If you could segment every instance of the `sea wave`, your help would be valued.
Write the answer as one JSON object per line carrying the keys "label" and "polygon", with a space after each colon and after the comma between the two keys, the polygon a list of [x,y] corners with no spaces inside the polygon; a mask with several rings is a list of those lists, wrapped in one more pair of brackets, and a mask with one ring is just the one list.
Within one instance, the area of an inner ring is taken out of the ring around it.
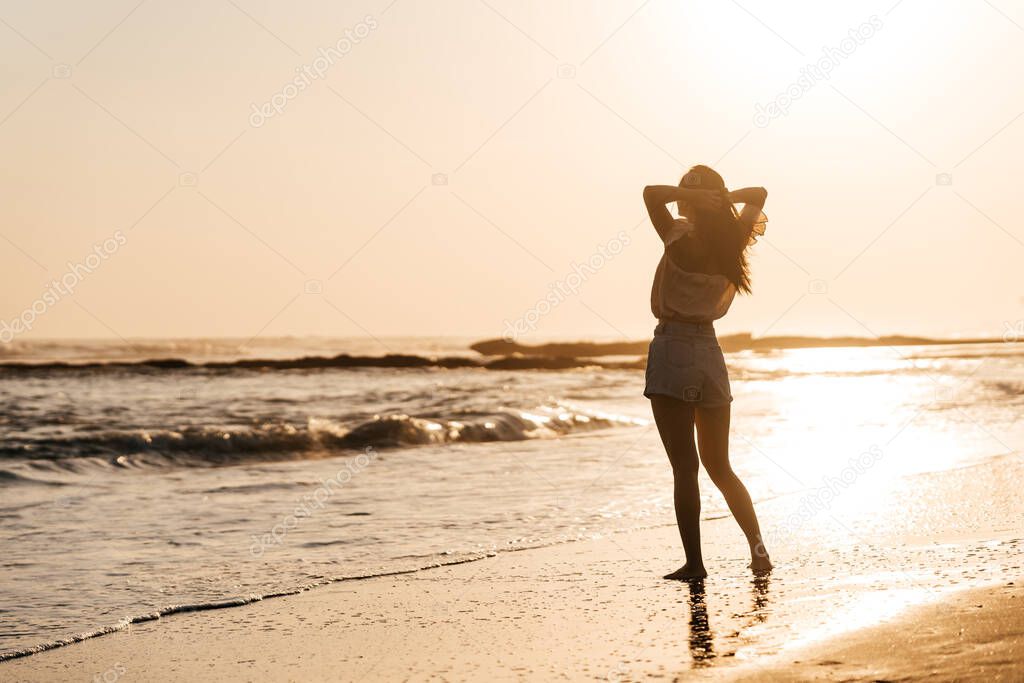
{"label": "sea wave", "polygon": [[[397,414],[375,416],[371,419],[348,425],[327,418],[310,417],[304,425],[265,421],[246,427],[187,426],[173,429],[114,429],[73,433],[69,435],[13,438],[0,445],[0,459],[65,460],[69,458],[99,458],[114,466],[127,467],[170,464],[217,466],[249,461],[291,459],[331,455],[338,450],[396,448],[460,442],[475,443],[550,438],[586,431],[642,424],[646,422],[629,417],[575,410],[556,404],[532,410],[504,410],[491,413],[461,414],[442,418]],[[0,478],[0,486],[30,483],[23,478],[13,475]]]}

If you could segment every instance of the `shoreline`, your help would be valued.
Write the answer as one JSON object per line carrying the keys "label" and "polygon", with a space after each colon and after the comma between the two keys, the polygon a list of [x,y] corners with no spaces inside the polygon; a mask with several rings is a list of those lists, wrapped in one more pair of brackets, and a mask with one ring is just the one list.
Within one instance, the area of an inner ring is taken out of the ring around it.
{"label": "shoreline", "polygon": [[[203,603],[168,605],[147,613],[126,617],[114,624],[109,624],[87,631],[0,654],[0,664],[55,650],[116,633],[130,628],[134,625],[156,621],[177,615],[206,612],[246,606],[262,602],[295,596],[342,583],[372,580],[414,574],[483,561],[502,554],[544,549],[568,544],[588,542],[592,538],[568,538],[529,546],[506,548],[481,554],[477,556],[436,563],[414,568],[390,570],[332,578],[293,589],[261,594],[253,593],[248,595]],[[664,528],[674,528],[675,524],[660,524],[610,531],[604,535],[611,536],[641,532]],[[728,514],[717,514],[702,521],[709,521],[726,518]]]}
{"label": "shoreline", "polygon": [[[145,613],[127,616],[115,623],[98,626],[92,630],[69,634],[63,637],[14,650],[0,653],[0,664],[66,647],[126,630],[135,625],[163,619],[180,614],[197,613],[240,607],[262,602],[299,595],[341,583],[362,581],[413,574],[482,561],[503,554],[543,549],[576,543],[583,543],[595,540],[591,537],[579,538],[563,538],[527,546],[504,548],[483,553],[477,556],[433,563],[419,567],[380,571],[329,578],[295,588],[266,593],[255,593],[202,603],[191,603],[166,605]],[[613,537],[664,529],[676,529],[674,522],[606,531],[600,537]],[[710,512],[700,520],[702,524],[732,518],[728,511]],[[800,491],[784,495],[763,499],[761,503],[800,496]]]}
{"label": "shoreline", "polygon": [[[887,589],[870,586],[854,592],[829,578],[804,571],[786,551],[777,553],[777,573],[768,577],[751,577],[738,543],[721,540],[739,534],[730,518],[706,523],[708,564],[714,574],[703,582],[668,582],[658,576],[677,552],[676,529],[662,527],[635,533],[495,555],[482,560],[406,574],[335,583],[270,602],[255,602],[233,609],[180,614],[137,624],[106,636],[0,663],[0,671],[18,680],[50,680],[74,674],[89,677],[121,667],[128,680],[178,680],[184,677],[232,681],[275,678],[386,680],[432,677],[549,680],[558,677],[624,681],[684,673],[729,679],[767,670],[805,679],[808,666],[852,666],[869,656],[877,615],[869,625],[849,619],[850,628],[815,638],[794,650],[786,642],[795,635],[820,633],[821,626],[844,625],[842,617],[888,601],[898,607],[882,619],[896,623],[916,609],[933,610],[947,598],[987,588],[946,589],[939,593],[910,584]],[[848,638],[860,643],[848,659],[829,659],[836,643]],[[949,557],[953,562],[964,552],[979,552],[958,547]],[[904,605],[899,601],[908,591],[915,595]],[[794,652],[801,653],[798,661],[783,661]],[[844,555],[832,570],[853,558]]]}
{"label": "shoreline", "polygon": [[[906,477],[889,483],[884,496],[872,505],[835,505],[805,522],[771,550],[777,568],[768,578],[750,575],[743,536],[730,516],[702,521],[708,580],[693,583],[669,582],[659,577],[682,563],[679,541],[673,524],[518,550],[429,569],[331,583],[277,599],[251,602],[234,608],[181,613],[130,625],[112,633],[0,663],[0,677],[28,681],[100,676],[113,671],[126,680],[179,680],[185,677],[228,681],[262,679],[362,680],[429,679],[550,680],[560,678],[621,681],[681,675],[729,680],[767,670],[796,680],[873,661],[873,645],[893,642],[883,629],[904,619],[926,620],[914,610],[924,610],[944,625],[941,605],[966,600],[964,592],[1006,583],[1023,584],[1021,506],[1015,495],[1024,479],[1024,464],[1011,455],[973,466]],[[800,496],[792,495],[758,502],[764,529],[786,520]],[[1020,634],[1003,614],[991,632],[1017,651]],[[952,643],[949,629],[937,633],[939,646]],[[831,656],[845,645],[856,648],[838,659]],[[940,648],[929,640],[921,657]],[[922,659],[911,671],[926,671]],[[957,660],[964,671],[971,663]]]}

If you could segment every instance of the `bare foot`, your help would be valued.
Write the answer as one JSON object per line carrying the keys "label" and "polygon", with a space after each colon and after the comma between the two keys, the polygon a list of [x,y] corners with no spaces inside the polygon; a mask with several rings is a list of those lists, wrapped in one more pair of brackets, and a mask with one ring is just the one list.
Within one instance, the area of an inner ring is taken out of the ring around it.
{"label": "bare foot", "polygon": [[751,546],[751,562],[748,566],[755,574],[762,573],[766,573],[771,571],[773,566],[763,542],[758,541],[756,544]]}
{"label": "bare foot", "polygon": [[688,564],[683,564],[685,565],[671,573],[664,576],[663,579],[676,580],[687,580],[702,579],[707,577],[707,572],[703,566],[692,567]]}

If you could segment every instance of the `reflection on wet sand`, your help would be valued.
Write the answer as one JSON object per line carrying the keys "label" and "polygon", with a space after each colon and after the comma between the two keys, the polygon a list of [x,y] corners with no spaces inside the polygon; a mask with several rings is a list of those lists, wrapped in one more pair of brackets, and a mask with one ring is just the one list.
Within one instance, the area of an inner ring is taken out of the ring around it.
{"label": "reflection on wet sand", "polygon": [[[735,655],[735,649],[716,654],[713,632],[711,628],[708,612],[705,579],[687,581],[689,592],[689,649],[692,668],[706,667],[713,664],[716,657],[730,657]],[[739,635],[745,628],[763,623],[768,619],[769,594],[771,575],[769,571],[755,574],[751,582],[752,592],[752,606],[750,610],[736,616],[746,619],[734,635]]]}
{"label": "reflection on wet sand", "polygon": [[751,617],[749,625],[763,623],[767,620],[768,612],[767,608],[769,603],[768,596],[771,576],[771,572],[763,572],[755,574],[752,581],[753,599],[753,609],[747,614]]}
{"label": "reflection on wet sand", "polygon": [[690,632],[689,647],[693,667],[701,667],[710,665],[715,657],[714,646],[714,637],[710,627],[707,610],[705,584],[703,579],[689,581]]}

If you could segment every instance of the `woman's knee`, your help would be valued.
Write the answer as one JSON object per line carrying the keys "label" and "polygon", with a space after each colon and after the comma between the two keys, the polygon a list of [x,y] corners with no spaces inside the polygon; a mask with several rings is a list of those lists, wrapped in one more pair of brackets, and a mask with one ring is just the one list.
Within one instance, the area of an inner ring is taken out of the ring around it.
{"label": "woman's knee", "polygon": [[678,476],[691,476],[696,478],[699,468],[699,457],[695,448],[684,447],[673,447],[669,453],[669,458],[674,474]]}
{"label": "woman's knee", "polygon": [[716,486],[720,488],[729,487],[733,485],[739,480],[729,464],[710,464],[706,462],[704,464],[709,477]]}

